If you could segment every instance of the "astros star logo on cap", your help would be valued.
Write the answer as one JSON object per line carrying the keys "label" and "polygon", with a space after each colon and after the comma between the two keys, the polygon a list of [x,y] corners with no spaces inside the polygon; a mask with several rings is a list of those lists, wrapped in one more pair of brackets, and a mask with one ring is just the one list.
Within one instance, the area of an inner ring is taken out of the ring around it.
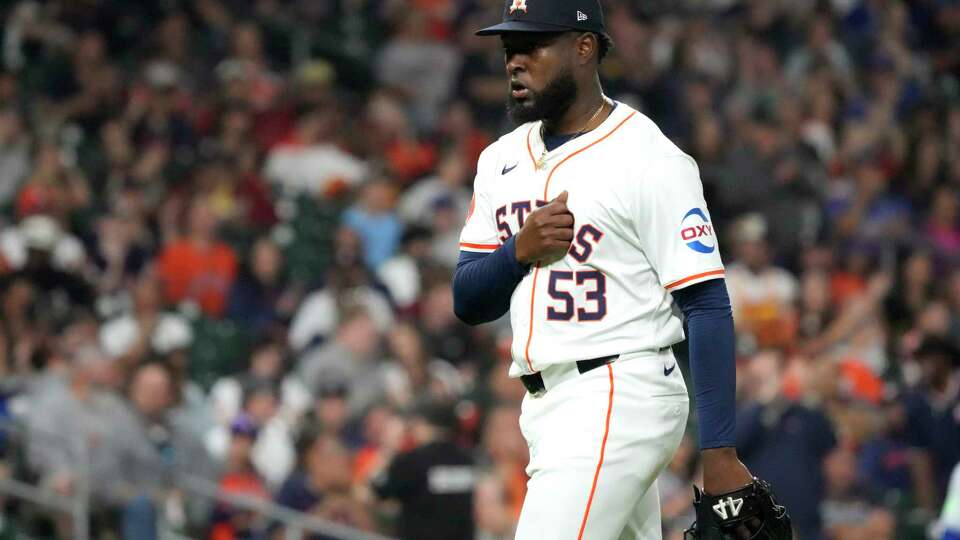
{"label": "astros star logo on cap", "polygon": [[510,8],[509,12],[512,14],[516,11],[519,10],[527,14],[527,9],[526,0],[513,0],[513,3]]}

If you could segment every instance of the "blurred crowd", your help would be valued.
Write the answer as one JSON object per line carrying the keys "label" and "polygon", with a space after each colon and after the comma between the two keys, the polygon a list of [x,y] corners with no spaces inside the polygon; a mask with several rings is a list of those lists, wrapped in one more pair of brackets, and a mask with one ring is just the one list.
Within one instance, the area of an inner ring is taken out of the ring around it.
{"label": "blurred crowd", "polygon": [[[91,492],[94,533],[146,539],[157,521],[210,540],[268,539],[282,533],[282,525],[232,503],[230,494],[267,502],[357,528],[421,540],[463,538],[510,540],[525,492],[527,449],[517,425],[523,386],[507,378],[509,323],[467,328],[453,314],[450,281],[477,158],[484,147],[510,128],[503,111],[507,92],[500,41],[472,34],[501,15],[501,0],[45,0],[14,0],[0,4],[0,407],[3,428],[1,473],[68,495]],[[738,445],[744,463],[773,484],[805,540],[920,539],[935,522],[960,444],[960,0],[606,0],[607,27],[617,47],[601,67],[607,94],[644,112],[698,162],[725,258],[738,335]],[[692,520],[689,485],[699,475],[694,436],[690,436],[660,480],[665,537],[674,540]],[[7,499],[0,525],[69,538],[70,521]],[[414,518],[435,515],[455,522],[426,537]],[[197,481],[218,486],[223,496],[207,501],[190,490]],[[443,462],[442,473],[419,481],[428,464]],[[424,495],[436,487],[453,498]]]}

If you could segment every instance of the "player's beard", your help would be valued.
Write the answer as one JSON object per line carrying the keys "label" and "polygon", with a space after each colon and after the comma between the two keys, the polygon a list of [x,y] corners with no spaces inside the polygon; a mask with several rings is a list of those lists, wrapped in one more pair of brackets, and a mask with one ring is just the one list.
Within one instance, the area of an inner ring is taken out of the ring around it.
{"label": "player's beard", "polygon": [[507,107],[509,116],[517,125],[542,120],[549,124],[558,122],[576,101],[578,96],[578,88],[570,68],[564,67],[558,74],[542,91],[538,92],[528,89],[529,97],[522,102],[515,100],[511,95]]}

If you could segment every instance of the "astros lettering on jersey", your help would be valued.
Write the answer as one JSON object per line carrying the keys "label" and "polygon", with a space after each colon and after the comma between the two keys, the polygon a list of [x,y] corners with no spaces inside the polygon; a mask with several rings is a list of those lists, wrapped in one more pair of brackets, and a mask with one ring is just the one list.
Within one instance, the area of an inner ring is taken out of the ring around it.
{"label": "astros lettering on jersey", "polygon": [[474,200],[460,239],[460,250],[485,253],[493,251],[520,230],[526,217],[562,192],[569,191],[568,206],[575,217],[574,240],[566,256],[550,265],[533,267],[512,294],[510,314],[513,331],[511,376],[517,377],[542,370],[549,365],[665,347],[683,340],[682,321],[669,292],[724,275],[717,240],[707,209],[696,163],[663,135],[649,118],[620,102],[613,112],[598,128],[546,153],[542,168],[537,163],[545,149],[538,122],[525,124],[492,144],[481,154],[474,189]]}

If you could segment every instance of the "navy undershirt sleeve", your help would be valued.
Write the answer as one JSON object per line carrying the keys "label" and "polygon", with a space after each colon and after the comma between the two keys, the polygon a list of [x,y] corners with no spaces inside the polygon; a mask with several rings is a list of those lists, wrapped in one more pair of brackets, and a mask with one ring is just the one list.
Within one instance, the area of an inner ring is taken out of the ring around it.
{"label": "navy undershirt sleeve", "polygon": [[469,325],[476,325],[495,321],[508,312],[513,291],[529,270],[529,266],[519,263],[516,258],[514,245],[516,237],[512,237],[493,253],[485,254],[461,251],[460,258],[453,281],[454,311],[458,318]]}
{"label": "navy undershirt sleeve", "polygon": [[735,392],[736,386],[734,328],[731,305],[724,279],[717,279],[698,284],[673,292],[673,297],[685,316],[689,341],[688,347],[699,426],[700,449],[735,447]]}

